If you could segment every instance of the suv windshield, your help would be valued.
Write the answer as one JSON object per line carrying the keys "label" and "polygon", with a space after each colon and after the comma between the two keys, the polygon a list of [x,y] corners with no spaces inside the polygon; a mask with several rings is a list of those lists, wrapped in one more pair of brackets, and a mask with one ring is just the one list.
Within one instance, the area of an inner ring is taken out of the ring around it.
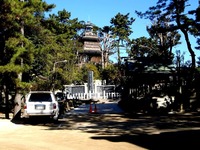
{"label": "suv windshield", "polygon": [[31,93],[31,95],[29,101],[30,102],[38,102],[42,101],[47,102],[52,102],[51,95],[48,93]]}

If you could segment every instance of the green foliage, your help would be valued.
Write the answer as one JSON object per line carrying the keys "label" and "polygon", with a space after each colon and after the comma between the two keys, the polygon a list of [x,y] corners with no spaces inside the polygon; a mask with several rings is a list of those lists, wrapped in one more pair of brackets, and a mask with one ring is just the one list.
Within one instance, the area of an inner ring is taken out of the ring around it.
{"label": "green foliage", "polygon": [[187,46],[189,52],[191,56],[192,62],[192,68],[195,68],[196,62],[195,58],[195,54],[191,46],[189,35],[189,33],[194,34],[195,28],[194,28],[197,24],[195,23],[194,16],[189,17],[191,13],[187,11],[186,7],[190,5],[188,0],[181,0],[183,1],[175,0],[158,0],[155,6],[151,7],[145,12],[144,13],[136,11],[136,13],[142,18],[149,19],[154,23],[155,21],[156,25],[152,26],[150,32],[155,33],[158,35],[165,34],[166,34],[164,37],[169,37],[166,33],[171,32],[170,34],[171,38],[169,41],[163,43],[164,39],[160,40],[162,47],[167,52],[168,45],[169,45],[171,49],[170,51],[172,51],[172,46],[177,45],[180,38],[180,35],[176,36],[179,30],[183,33]]}
{"label": "green foliage", "polygon": [[96,65],[89,63],[85,64],[81,69],[81,73],[80,71],[81,75],[80,73],[82,80],[82,81],[87,82],[88,78],[88,73],[89,71],[93,71],[93,74],[94,80],[99,79],[100,79],[100,73]]}
{"label": "green foliage", "polygon": [[118,66],[117,66],[113,64],[109,64],[106,68],[102,70],[102,79],[107,81],[105,82],[108,84],[119,84],[121,76],[119,70]]}
{"label": "green foliage", "polygon": [[[16,91],[16,88],[27,90],[29,89],[31,84],[30,80],[32,80],[36,77],[43,75],[43,78],[48,78],[44,76],[49,76],[49,72],[51,67],[48,66],[52,64],[49,59],[52,58],[51,53],[49,56],[49,51],[52,47],[53,44],[52,40],[56,37],[49,30],[44,28],[42,24],[44,21],[44,12],[49,11],[56,6],[54,5],[49,5],[45,2],[38,0],[21,1],[17,0],[9,0],[5,1],[1,0],[0,3],[1,6],[0,11],[0,20],[3,20],[0,24],[0,73],[2,76],[1,84],[9,88],[8,84],[12,85],[12,90]],[[18,77],[22,75],[22,79]],[[11,82],[9,83],[3,81],[5,81]]]}
{"label": "green foliage", "polygon": [[115,17],[111,19],[110,24],[111,22],[111,29],[113,33],[114,36],[120,40],[127,40],[129,35],[133,32],[131,29],[131,27],[130,27],[135,20],[136,19],[131,18],[133,17],[129,18],[129,13],[128,13],[125,15],[124,15],[120,13],[118,13]]}
{"label": "green foliage", "polygon": [[27,84],[22,82],[18,79],[18,75],[29,70],[31,68],[30,64],[32,63],[33,59],[33,52],[34,46],[30,40],[24,36],[24,27],[27,26],[31,26],[31,25],[36,23],[36,21],[34,17],[34,10],[32,7],[28,6],[28,3],[23,3],[16,0],[12,1],[8,0],[9,1],[1,1],[0,3],[2,7],[0,8],[1,16],[0,14],[0,19],[4,21],[0,24],[0,47],[1,49],[0,54],[1,52],[0,59],[0,73],[1,71],[3,77],[7,75],[10,71],[10,76],[7,78],[11,78],[7,81],[14,81],[16,82],[14,86],[12,87],[19,87],[23,89],[26,85]]}
{"label": "green foliage", "polygon": [[140,38],[134,39],[130,42],[130,44],[131,48],[129,52],[129,56],[134,59],[135,58],[142,57],[140,58],[147,57],[152,58],[148,60],[153,60],[154,58],[155,62],[165,65],[163,64],[170,64],[172,63],[173,55],[168,48],[166,53],[164,50],[164,49],[155,38],[151,37],[152,38],[141,37]]}
{"label": "green foliage", "polygon": [[156,55],[158,55],[162,52],[159,52],[158,46],[156,41],[151,38],[141,37],[140,38],[134,39],[130,42],[131,48],[129,54],[129,56],[134,58],[135,57],[150,57]]}
{"label": "green foliage", "polygon": [[38,77],[36,78],[35,79],[32,83],[31,81],[31,85],[30,89],[33,90],[51,90],[52,89],[52,85],[50,84],[52,84],[49,80],[45,80]]}
{"label": "green foliage", "polygon": [[129,37],[133,31],[131,29],[131,27],[130,27],[135,20],[131,17],[130,19],[129,17],[129,13],[128,13],[125,15],[124,15],[120,13],[118,13],[115,17],[111,19],[110,24],[111,22],[111,33],[113,36],[113,37],[116,41],[116,45],[115,45],[117,49],[118,59],[118,64],[120,67],[121,63],[120,49],[120,45],[121,43],[122,47],[126,47],[125,46],[129,40]]}

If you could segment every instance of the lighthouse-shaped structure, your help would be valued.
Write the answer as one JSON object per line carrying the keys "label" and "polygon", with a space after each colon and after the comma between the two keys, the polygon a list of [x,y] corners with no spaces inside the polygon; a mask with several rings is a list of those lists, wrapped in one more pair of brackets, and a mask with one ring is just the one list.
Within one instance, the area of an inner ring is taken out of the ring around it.
{"label": "lighthouse-shaped structure", "polygon": [[96,35],[98,34],[93,31],[93,26],[94,26],[91,22],[87,22],[85,28],[85,29],[80,39],[80,40],[83,44],[83,51],[79,52],[79,61],[80,65],[84,65],[82,64],[87,63],[91,62],[95,64],[101,64],[102,57],[102,53],[101,50],[99,37]]}

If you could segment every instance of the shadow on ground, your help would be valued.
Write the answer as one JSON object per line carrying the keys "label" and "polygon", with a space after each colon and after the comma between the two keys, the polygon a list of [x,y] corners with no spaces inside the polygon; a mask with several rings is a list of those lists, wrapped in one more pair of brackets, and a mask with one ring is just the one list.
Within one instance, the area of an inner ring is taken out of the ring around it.
{"label": "shadow on ground", "polygon": [[95,134],[91,138],[95,140],[107,140],[113,142],[126,142],[140,146],[146,149],[159,150],[176,148],[181,149],[185,149],[189,147],[189,149],[197,149],[200,144],[199,140],[200,138],[200,117],[191,115],[190,116],[180,115],[158,116],[147,116],[139,115],[137,116],[117,114],[92,114],[94,115],[88,114],[90,115],[82,115],[66,116],[65,118],[61,119],[59,123],[59,127],[51,127],[48,129],[53,130],[57,129],[62,130],[81,130],[85,132],[91,133]]}
{"label": "shadow on ground", "polygon": [[188,130],[190,131],[186,131],[170,132],[165,133],[150,135],[142,134],[134,135],[130,135],[110,136],[96,136],[92,137],[92,139],[99,140],[108,140],[112,142],[128,142],[137,145],[146,149],[155,150],[161,150],[179,149],[183,149],[181,150],[188,149],[193,149],[191,150],[199,149],[200,144],[199,140],[200,136],[200,130]]}
{"label": "shadow on ground", "polygon": [[89,114],[73,114],[66,115],[59,119],[56,123],[51,120],[46,119],[42,118],[38,119],[33,119],[26,121],[22,120],[16,123],[27,125],[47,126],[49,130],[80,130],[87,133],[93,133],[92,139],[97,140],[107,140],[113,142],[126,142],[137,145],[146,149],[157,150],[172,149],[176,148],[181,149],[199,149],[200,143],[199,141],[200,137],[200,116],[190,115],[177,115],[155,116],[140,115],[126,114]]}

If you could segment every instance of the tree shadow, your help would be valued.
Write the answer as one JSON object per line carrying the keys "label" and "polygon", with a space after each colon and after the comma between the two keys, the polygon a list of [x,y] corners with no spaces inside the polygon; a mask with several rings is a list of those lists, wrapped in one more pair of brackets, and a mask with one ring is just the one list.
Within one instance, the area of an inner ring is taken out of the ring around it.
{"label": "tree shadow", "polygon": [[193,148],[200,145],[200,142],[197,141],[200,137],[200,125],[199,127],[200,120],[199,116],[172,115],[166,116],[153,116],[137,115],[131,116],[133,115],[111,114],[110,115],[104,114],[90,114],[86,115],[79,115],[67,116],[65,121],[61,122],[59,128],[50,127],[49,130],[53,130],[57,129],[62,130],[80,130],[84,132],[91,133],[97,135],[90,137],[95,140],[107,140],[113,142],[127,142],[148,149],[170,149],[178,147],[180,149],[184,149],[189,146]]}
{"label": "tree shadow", "polygon": [[178,148],[179,149],[191,149],[196,150],[194,149],[199,149],[200,143],[198,139],[200,138],[200,130],[190,130],[186,131],[171,132],[156,134],[152,135],[142,134],[135,135],[131,135],[125,134],[127,135],[113,136],[93,136],[92,139],[99,140],[107,140],[113,142],[126,142],[131,143],[137,145],[146,149],[155,150],[166,150]]}
{"label": "tree shadow", "polygon": [[[198,115],[175,114],[162,116],[157,115],[151,116],[153,115],[139,114],[141,115],[118,113],[120,114],[112,113],[109,114],[105,111],[101,111],[104,113],[95,113],[97,114],[89,113],[89,108],[83,108],[80,110],[81,114],[67,114],[56,123],[51,120],[40,118],[28,120],[28,122],[21,122],[22,124],[27,125],[31,125],[44,126],[49,127],[44,130],[80,130],[87,133],[93,133],[92,139],[96,140],[100,140],[104,139],[113,142],[126,142],[140,146],[147,149],[171,149],[177,147],[180,149],[185,149],[186,146],[189,146],[193,148],[200,145],[198,141],[200,137],[200,116]],[[106,111],[110,106],[110,104],[103,104]],[[82,111],[87,111],[87,113],[82,113]]]}

